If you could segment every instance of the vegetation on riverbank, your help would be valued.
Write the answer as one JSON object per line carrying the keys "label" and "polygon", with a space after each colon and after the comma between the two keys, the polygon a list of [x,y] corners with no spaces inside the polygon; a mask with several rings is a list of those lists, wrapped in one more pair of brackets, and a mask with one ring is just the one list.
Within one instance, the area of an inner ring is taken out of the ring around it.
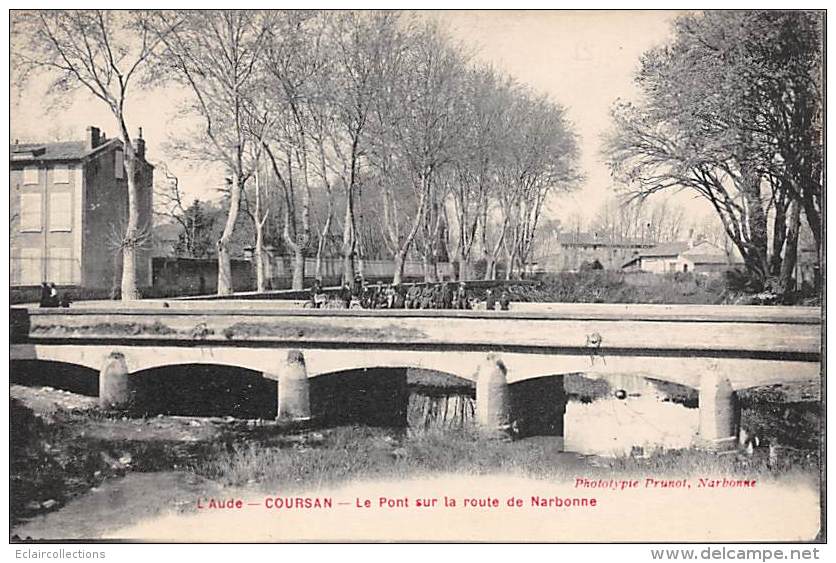
{"label": "vegetation on riverbank", "polygon": [[815,306],[820,305],[820,299],[811,288],[805,288],[805,291],[787,295],[785,300],[780,300],[777,293],[767,291],[756,293],[750,290],[737,273],[706,276],[690,273],[656,274],[601,270],[578,272],[563,272],[544,275],[536,286],[529,285],[511,286],[507,290],[512,301],[531,302],[670,304],[729,304],[750,305],[793,304]]}
{"label": "vegetation on riverbank", "polygon": [[[183,471],[223,486],[252,486],[298,492],[360,479],[404,479],[448,472],[470,475],[508,474],[561,482],[579,475],[601,478],[698,475],[817,481],[819,473],[819,404],[815,395],[772,388],[748,392],[741,397],[744,425],[757,429],[764,442],[779,448],[760,447],[749,455],[743,451],[720,456],[695,449],[657,452],[647,456],[604,458],[565,452],[560,437],[540,436],[518,440],[491,440],[474,431],[472,425],[413,428],[386,428],[352,425],[327,428],[292,429],[266,421],[213,417],[205,418],[168,416],[131,418],[98,410],[92,398],[51,389],[13,386],[11,406],[11,524],[57,509],[78,496],[98,488],[105,481],[133,472]],[[575,393],[596,392],[573,383],[566,389]],[[448,381],[452,392],[460,392],[460,382]]]}

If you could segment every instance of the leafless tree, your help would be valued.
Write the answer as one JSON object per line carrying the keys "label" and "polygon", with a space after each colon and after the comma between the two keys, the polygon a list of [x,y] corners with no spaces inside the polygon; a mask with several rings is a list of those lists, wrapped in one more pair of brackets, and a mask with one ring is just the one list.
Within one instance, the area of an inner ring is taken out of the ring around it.
{"label": "leafless tree", "polygon": [[181,22],[172,33],[159,35],[165,47],[158,60],[158,68],[193,93],[189,109],[201,118],[203,127],[194,150],[206,152],[203,158],[223,163],[231,173],[229,209],[225,227],[218,243],[218,294],[228,294],[233,291],[231,265],[230,244],[240,208],[243,188],[254,171],[255,163],[249,156],[249,144],[259,142],[252,139],[248,121],[253,116],[248,110],[256,81],[259,76],[260,62],[264,51],[271,13],[246,10],[204,10],[173,13],[169,12],[158,13],[155,22],[157,30],[172,28],[170,22],[175,18],[180,18]]}
{"label": "leafless tree", "polygon": [[357,214],[355,207],[357,195],[362,186],[363,169],[366,164],[366,143],[373,106],[381,85],[379,77],[381,62],[389,56],[393,38],[397,33],[399,13],[394,12],[336,12],[329,19],[328,34],[329,50],[333,53],[334,61],[331,76],[331,100],[335,125],[330,148],[335,159],[339,164],[333,168],[339,171],[344,199],[342,252],[344,282],[353,284],[355,256],[358,246],[356,222]]}

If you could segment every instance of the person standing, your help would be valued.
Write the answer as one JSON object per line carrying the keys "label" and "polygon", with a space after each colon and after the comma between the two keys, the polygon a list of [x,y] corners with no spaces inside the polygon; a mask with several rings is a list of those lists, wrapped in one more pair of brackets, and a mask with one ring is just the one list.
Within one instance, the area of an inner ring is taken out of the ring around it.
{"label": "person standing", "polygon": [[349,309],[351,304],[352,296],[352,292],[350,287],[348,283],[344,283],[341,288],[339,296],[344,305],[345,309]]}
{"label": "person standing", "polygon": [[318,277],[314,282],[311,291],[311,301],[314,308],[322,308],[327,298],[321,286],[321,281]]}
{"label": "person standing", "polygon": [[405,308],[410,309],[415,309],[419,308],[420,295],[421,291],[420,288],[417,284],[413,284],[408,291],[405,302]]}
{"label": "person standing", "polygon": [[397,309],[401,309],[405,308],[406,303],[405,302],[405,292],[403,286],[397,286],[395,289],[395,293],[393,303],[393,308]]}
{"label": "person standing", "polygon": [[453,309],[453,292],[448,282],[444,281],[441,287],[441,301],[440,308],[445,309]]}
{"label": "person standing", "polygon": [[455,302],[455,308],[462,310],[468,309],[469,307],[467,296],[467,291],[465,283],[461,282],[456,293]]}
{"label": "person standing", "polygon": [[507,293],[507,291],[503,290],[500,296],[499,302],[500,304],[500,309],[504,311],[508,311],[510,304],[510,299]]}
{"label": "person standing", "polygon": [[49,307],[49,303],[50,289],[47,282],[43,281],[41,285],[41,291],[39,304],[40,308]]}
{"label": "person standing", "polygon": [[56,287],[53,281],[49,285],[49,292],[48,307],[58,307],[60,304],[60,298]]}
{"label": "person standing", "polygon": [[486,292],[486,310],[495,310],[496,304],[496,297],[493,290],[489,288]]}

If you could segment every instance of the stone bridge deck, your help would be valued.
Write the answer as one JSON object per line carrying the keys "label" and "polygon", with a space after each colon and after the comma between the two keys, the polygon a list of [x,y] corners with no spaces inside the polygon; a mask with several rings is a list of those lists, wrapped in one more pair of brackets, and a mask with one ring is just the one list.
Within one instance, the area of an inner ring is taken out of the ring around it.
{"label": "stone bridge deck", "polygon": [[[509,381],[573,371],[659,372],[659,378],[696,386],[706,363],[729,363],[728,375],[735,389],[773,380],[817,375],[821,351],[821,318],[817,308],[548,304],[515,304],[515,311],[357,310],[284,309],[251,302],[235,309],[196,303],[184,308],[86,308],[58,309],[12,308],[11,337],[19,355],[26,355],[24,347],[88,347],[156,349],[153,354],[140,354],[131,366],[133,372],[171,363],[226,363],[269,372],[269,358],[252,353],[253,349],[320,349],[320,356],[341,356],[325,362],[309,361],[310,375],[360,367],[412,366],[431,367],[470,379],[473,369],[463,366],[463,357],[492,351],[508,357]],[[87,353],[83,364],[98,368],[98,359],[91,364]],[[675,375],[663,365],[679,366]],[[735,373],[734,364],[750,366]]]}

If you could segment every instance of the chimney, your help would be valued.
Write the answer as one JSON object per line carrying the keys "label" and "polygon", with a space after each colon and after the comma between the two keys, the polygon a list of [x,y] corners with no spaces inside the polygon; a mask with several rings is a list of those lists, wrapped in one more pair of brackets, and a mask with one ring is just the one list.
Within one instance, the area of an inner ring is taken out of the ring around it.
{"label": "chimney", "polygon": [[692,227],[690,230],[689,228],[688,241],[688,245],[689,249],[694,247],[695,245],[694,234],[694,230]]}
{"label": "chimney", "polygon": [[100,143],[100,132],[99,128],[92,126],[88,126],[86,129],[86,138],[85,136],[86,146],[87,150],[92,150],[97,147]]}
{"label": "chimney", "polygon": [[141,126],[138,130],[138,136],[133,140],[134,150],[135,153],[138,158],[143,159],[145,158],[145,142],[142,136],[142,129]]}

